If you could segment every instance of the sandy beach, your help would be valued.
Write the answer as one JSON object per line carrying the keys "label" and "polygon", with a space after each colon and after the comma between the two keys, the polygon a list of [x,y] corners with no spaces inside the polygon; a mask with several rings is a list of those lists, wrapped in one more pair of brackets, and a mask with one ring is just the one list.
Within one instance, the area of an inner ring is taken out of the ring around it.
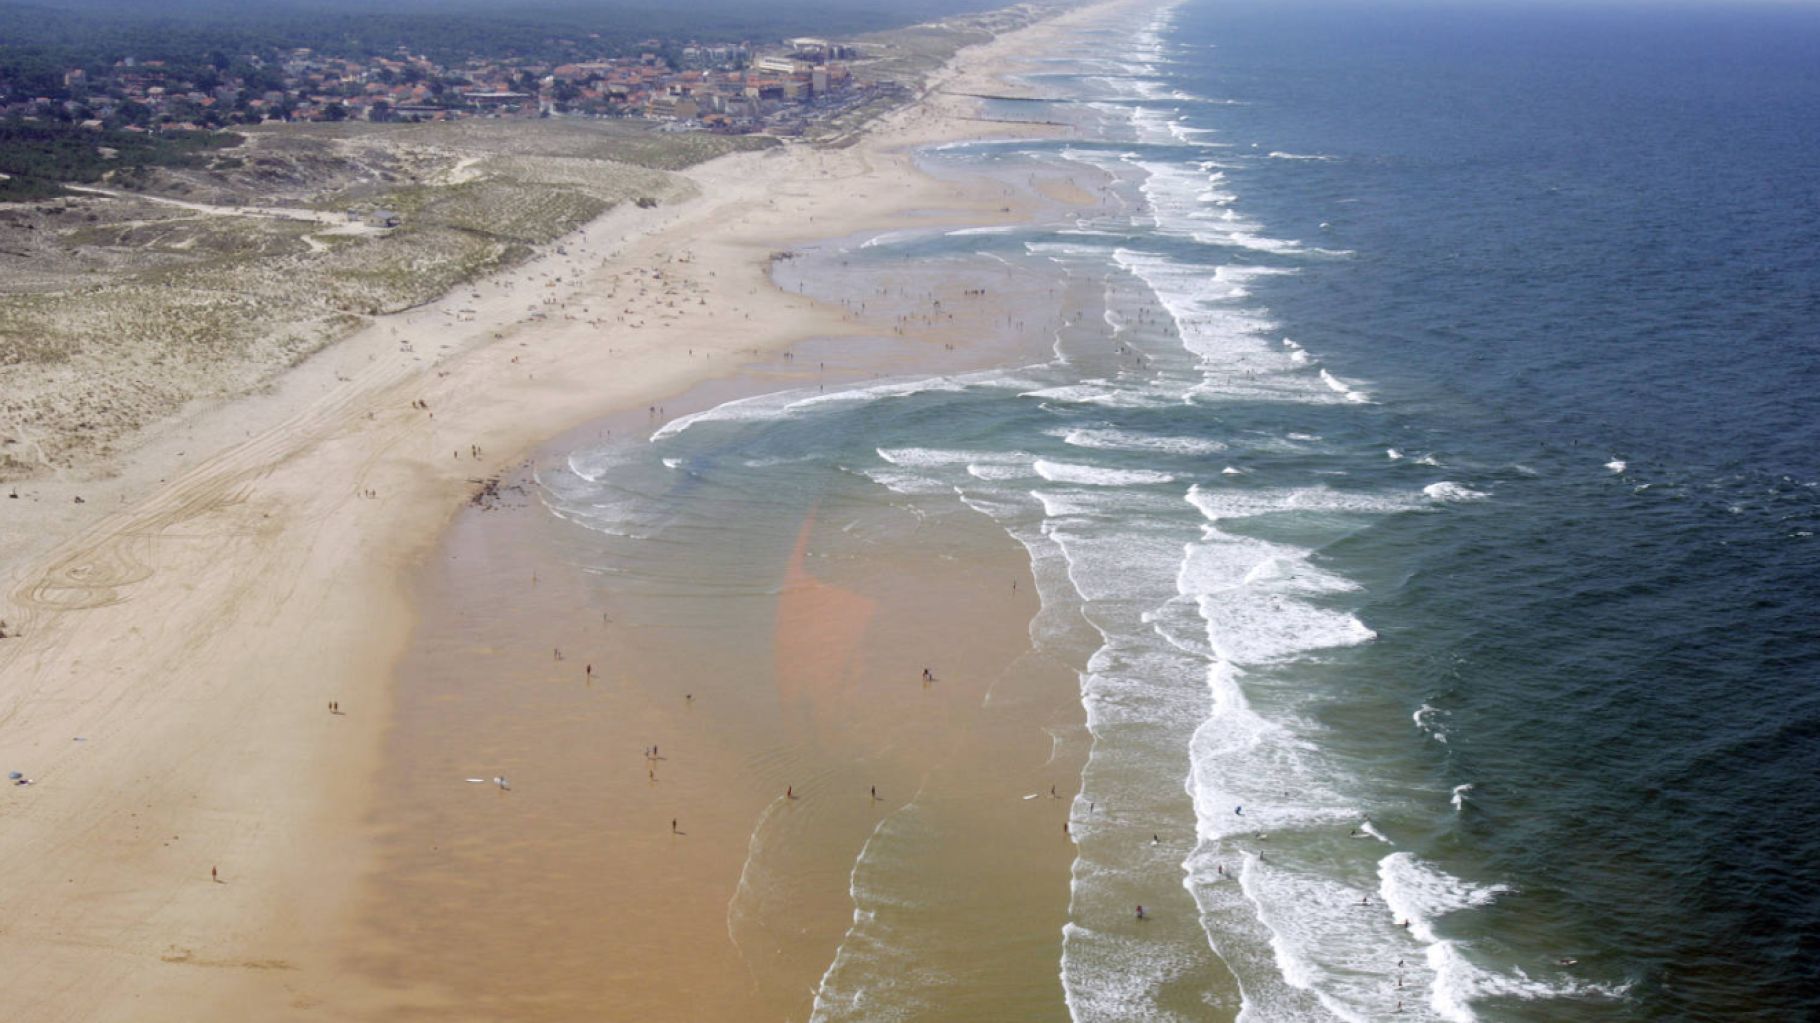
{"label": "sandy beach", "polygon": [[[771,255],[802,241],[898,226],[931,209],[973,225],[1010,221],[1024,211],[997,191],[930,179],[911,166],[910,146],[1015,129],[974,119],[972,93],[1093,7],[963,52],[930,93],[843,150],[799,147],[725,157],[687,172],[699,194],[649,211],[621,206],[520,268],[375,325],[304,363],[267,392],[187,417],[158,431],[119,478],[72,495],[50,486],[5,502],[7,593],[0,610],[0,752],[29,781],[0,795],[0,851],[10,866],[0,890],[0,961],[13,981],[0,996],[0,1016],[38,1020],[270,1019],[401,1013],[415,1006],[441,1019],[461,993],[349,950],[384,940],[406,962],[421,935],[386,930],[368,897],[378,868],[409,871],[408,861],[383,860],[374,816],[389,804],[374,788],[387,762],[396,669],[410,642],[426,558],[482,481],[520,463],[538,443],[616,410],[637,410],[809,338],[836,339],[872,331],[845,310],[772,287]],[[723,977],[690,1004],[652,1002],[654,1018],[748,1018],[744,1013],[802,1015],[802,974],[820,970],[851,909],[838,885],[807,898],[803,940],[789,942],[775,984],[747,982],[727,961],[694,963],[689,974]],[[777,797],[769,778],[745,786],[723,821],[698,821],[684,856],[664,828],[630,854],[669,872],[670,891],[737,868],[739,817]],[[938,572],[891,587],[870,575],[839,591],[806,587],[807,619],[821,620],[821,601],[914,605],[932,592],[966,593],[989,583],[966,572]],[[684,944],[626,941],[654,959],[623,958],[615,969],[636,972],[699,953],[686,938],[726,911],[725,892],[701,887],[700,917],[674,930]],[[597,912],[655,913],[650,876],[603,888]],[[1018,657],[1015,641],[955,654],[979,678]],[[867,800],[828,827],[862,842],[873,808]],[[801,663],[833,638],[784,629]],[[1015,561],[1004,551],[989,573],[995,591]],[[936,366],[950,342],[934,331],[924,341]],[[551,1002],[544,1015],[561,1019],[575,1004]],[[1006,604],[1009,627],[1031,608]],[[1055,202],[1085,197],[1058,187]]]}

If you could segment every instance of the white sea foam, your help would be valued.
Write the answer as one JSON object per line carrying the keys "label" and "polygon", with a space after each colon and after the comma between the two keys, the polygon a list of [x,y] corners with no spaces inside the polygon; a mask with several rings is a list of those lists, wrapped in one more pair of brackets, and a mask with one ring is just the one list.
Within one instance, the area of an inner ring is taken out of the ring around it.
{"label": "white sea foam", "polygon": [[815,1023],[892,1021],[922,1018],[939,1008],[940,993],[953,979],[917,956],[914,933],[907,933],[899,921],[910,903],[890,886],[904,876],[907,866],[905,848],[917,831],[920,790],[910,803],[886,815],[878,822],[855,858],[849,874],[849,897],[854,907],[852,920],[814,991],[809,1019]]}
{"label": "white sea foam", "polygon": [[677,435],[700,423],[749,421],[779,418],[787,414],[786,407],[799,398],[804,392],[796,390],[771,393],[733,400],[696,413],[679,417],[664,424],[650,435],[650,441],[655,442]]}
{"label": "white sea foam", "polygon": [[[1467,800],[1467,796],[1475,787],[1469,782],[1452,787],[1450,798],[1450,802],[1456,813],[1463,811]],[[1441,737],[1441,741],[1445,741],[1445,737]]]}
{"label": "white sea foam", "polygon": [[912,468],[928,468],[953,465],[962,465],[987,457],[982,452],[921,448],[876,448],[876,452],[880,458],[896,466]]}
{"label": "white sea foam", "polygon": [[1433,928],[1439,919],[1458,910],[1489,904],[1500,895],[1510,891],[1509,887],[1501,884],[1476,885],[1454,876],[1406,851],[1390,853],[1378,862],[1379,895],[1399,923],[1407,921],[1409,934],[1425,944],[1441,940]]}
{"label": "white sea foam", "polygon": [[1051,435],[1061,436],[1065,443],[1075,447],[1104,450],[1150,451],[1184,455],[1203,455],[1214,454],[1227,449],[1228,445],[1215,440],[1183,436],[1157,435],[1107,428],[1076,428],[1063,431],[1053,431]]}
{"label": "white sea foam", "polygon": [[1282,489],[1229,489],[1223,484],[1208,486],[1192,485],[1184,499],[1198,510],[1211,523],[1266,514],[1293,512],[1356,514],[1383,514],[1418,509],[1423,503],[1410,495],[1350,493],[1317,486]]}
{"label": "white sea foam", "polygon": [[1115,469],[1072,463],[1064,463],[1038,459],[1034,465],[1035,472],[1044,479],[1056,482],[1102,486],[1118,486],[1151,484],[1171,482],[1176,478],[1168,473],[1137,469]]}
{"label": "white sea foam", "polygon": [[[1150,492],[1092,487],[1081,489],[1063,489],[1050,487],[1025,492],[1040,504],[1046,521],[1078,516],[1097,516],[1128,523],[1148,515],[1166,515],[1177,499],[1165,492]],[[1053,530],[1056,524],[1047,521],[1044,527]]]}
{"label": "white sea foam", "polygon": [[1318,401],[1343,400],[1298,371],[1286,352],[1262,339],[1275,331],[1275,324],[1260,311],[1237,306],[1236,302],[1248,294],[1245,283],[1260,276],[1295,271],[1291,268],[1222,267],[1215,270],[1210,283],[1207,267],[1122,247],[1114,250],[1113,261],[1144,283],[1168,313],[1181,346],[1198,359],[1202,381],[1189,389],[1189,398],[1214,400],[1235,397],[1257,400]]}
{"label": "white sea foam", "polygon": [[1453,913],[1487,905],[1511,890],[1503,884],[1475,884],[1450,874],[1408,852],[1396,852],[1379,861],[1380,896],[1399,922],[1407,922],[1407,934],[1426,946],[1424,957],[1434,979],[1430,987],[1430,1008],[1440,1019],[1469,1023],[1479,1019],[1472,1004],[1486,998],[1544,999],[1565,996],[1621,996],[1624,988],[1567,981],[1552,983],[1531,977],[1519,967],[1495,971],[1475,962],[1466,943],[1441,936],[1437,929],[1440,922]]}
{"label": "white sea foam", "polygon": [[1442,940],[1427,948],[1426,960],[1434,976],[1430,1004],[1436,1015],[1453,1023],[1476,1023],[1480,1018],[1473,1008],[1475,1002],[1488,998],[1538,1000],[1568,997],[1616,999],[1623,996],[1629,986],[1587,983],[1570,980],[1551,982],[1533,978],[1520,967],[1511,967],[1509,972],[1494,971],[1478,965],[1468,958],[1459,942]]}
{"label": "white sea foam", "polygon": [[1266,155],[1271,159],[1298,161],[1311,161],[1324,162],[1336,160],[1334,156],[1314,154],[1299,154],[1281,151],[1271,151]]}
{"label": "white sea foam", "polygon": [[1353,385],[1341,380],[1328,371],[1324,369],[1319,373],[1322,382],[1335,392],[1342,395],[1349,401],[1360,403],[1371,403],[1371,396],[1367,393]]}
{"label": "white sea foam", "polygon": [[570,452],[566,460],[566,465],[570,473],[590,483],[600,482],[612,468],[628,464],[631,460],[625,449],[614,446],[580,449]]}
{"label": "white sea foam", "polygon": [[1159,958],[1155,944],[1135,935],[1108,929],[1089,928],[1071,921],[1063,926],[1061,986],[1069,1018],[1074,1021],[1116,1021],[1140,1019],[1162,1021],[1187,1020],[1178,1014],[1165,1012],[1155,999],[1157,981],[1174,972],[1173,964]]}
{"label": "white sea foam", "polygon": [[944,376],[888,381],[868,386],[824,393],[793,389],[732,400],[702,411],[672,420],[653,432],[649,439],[656,442],[671,438],[702,423],[721,422],[751,422],[786,418],[840,403],[859,403],[931,392],[958,392],[972,388],[1017,388],[1025,383],[999,369],[955,376]]}
{"label": "white sea foam", "polygon": [[928,232],[916,229],[904,229],[884,232],[866,240],[859,246],[862,250],[882,246],[888,246],[914,239]]}
{"label": "white sea foam", "polygon": [[1416,727],[1437,741],[1443,743],[1448,741],[1447,736],[1438,719],[1442,712],[1429,704],[1424,703],[1411,715]]}
{"label": "white sea foam", "polygon": [[1377,635],[1351,614],[1321,608],[1265,590],[1233,587],[1198,596],[1197,605],[1208,626],[1208,642],[1218,657],[1236,664],[1253,665],[1278,662],[1326,649],[1356,645],[1371,641]]}
{"label": "white sea foam", "polygon": [[860,474],[894,492],[910,496],[948,494],[953,492],[952,486],[942,480],[922,473],[879,467],[874,467],[859,470]]}
{"label": "white sea foam", "polygon": [[1218,232],[1204,231],[1190,233],[1196,241],[1212,245],[1228,245],[1260,252],[1279,254],[1296,254],[1309,251],[1296,241],[1268,237],[1252,231],[1240,230],[1227,230]]}
{"label": "white sea foam", "polygon": [[1082,383],[1041,388],[1023,392],[1020,397],[1067,402],[1091,402],[1103,399],[1117,392],[1117,386],[1108,381],[1088,381]]}
{"label": "white sea foam", "polygon": [[1211,135],[1217,133],[1215,129],[1190,126],[1179,120],[1171,120],[1168,125],[1168,130],[1177,141],[1192,144],[1199,144],[1205,141],[1204,136]]}
{"label": "white sea foam", "polygon": [[959,377],[935,377],[885,382],[865,387],[816,394],[796,399],[785,406],[787,412],[795,413],[830,404],[873,401],[883,398],[897,398],[932,392],[959,392],[970,386],[989,384],[1002,378],[996,371]]}
{"label": "white sea foam", "polygon": [[1246,858],[1240,877],[1241,887],[1269,932],[1271,947],[1284,982],[1311,994],[1323,1012],[1290,1012],[1272,1018],[1293,1019],[1335,1018],[1353,1023],[1381,1020],[1393,1015],[1399,994],[1381,981],[1397,940],[1392,927],[1368,907],[1360,906],[1360,890],[1330,878],[1276,867],[1254,856]]}
{"label": "white sea foam", "polygon": [[1475,501],[1487,498],[1489,494],[1452,481],[1441,481],[1424,487],[1422,492],[1435,501],[1454,503]]}
{"label": "white sea foam", "polygon": [[1031,476],[1033,456],[1018,451],[992,452],[919,448],[877,448],[876,452],[880,458],[894,466],[907,469],[926,470],[960,467],[976,478],[986,480],[1016,479]]}
{"label": "white sea foam", "polygon": [[1091,405],[1114,408],[1138,408],[1174,404],[1180,399],[1159,387],[1141,388],[1109,381],[1088,381],[1083,383],[1023,391],[1020,396],[1047,401]]}
{"label": "white sea foam", "polygon": [[1603,466],[1615,474],[1623,474],[1627,469],[1627,462],[1621,459],[1614,458]]}
{"label": "white sea foam", "polygon": [[967,464],[965,471],[974,478],[985,481],[1003,481],[1027,478],[1033,473],[1032,464],[1026,460],[1017,462],[979,462]]}

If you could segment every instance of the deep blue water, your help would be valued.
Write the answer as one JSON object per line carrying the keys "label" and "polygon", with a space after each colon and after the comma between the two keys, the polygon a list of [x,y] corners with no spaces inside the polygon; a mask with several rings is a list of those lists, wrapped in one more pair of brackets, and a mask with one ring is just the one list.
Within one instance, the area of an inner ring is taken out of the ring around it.
{"label": "deep blue water", "polygon": [[1446,713],[1448,777],[1474,786],[1461,843],[1488,857],[1524,894],[1487,908],[1486,930],[1523,929],[1542,916],[1604,931],[1603,955],[1633,982],[1631,1008],[1650,1018],[1795,1019],[1820,1011],[1820,527],[1820,9],[1726,4],[1681,8],[1220,2],[1181,7],[1173,40],[1211,47],[1188,92],[1240,101],[1204,115],[1231,142],[1336,159],[1255,164],[1228,171],[1252,210],[1279,232],[1329,240],[1355,256],[1257,286],[1286,331],[1402,405],[1394,418],[1408,445],[1532,468],[1536,476],[1459,516],[1393,519],[1353,543],[1398,549],[1403,579],[1358,612],[1382,637],[1363,656],[1401,691]]}

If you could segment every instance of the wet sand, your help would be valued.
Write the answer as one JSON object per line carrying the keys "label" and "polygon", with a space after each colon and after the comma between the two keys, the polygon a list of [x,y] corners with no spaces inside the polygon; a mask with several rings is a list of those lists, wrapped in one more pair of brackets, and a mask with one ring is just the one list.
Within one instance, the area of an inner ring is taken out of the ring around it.
{"label": "wet sand", "polygon": [[[1072,849],[1061,830],[1068,800],[1022,800],[1027,792],[1070,791],[1079,762],[1053,756],[1052,728],[1080,727],[1074,674],[1030,655],[1025,626],[1036,607],[1022,556],[991,523],[965,516],[926,527],[900,509],[810,507],[796,534],[765,550],[778,589],[723,593],[708,555],[655,585],[635,588],[584,573],[586,532],[532,507],[463,516],[421,584],[423,623],[405,662],[378,817],[385,824],[367,922],[397,954],[373,959],[377,979],[449,1018],[573,1019],[606,1006],[640,1020],[801,1018],[853,915],[849,875],[872,830],[908,808],[940,818],[962,840],[937,850],[922,867],[955,908],[968,955],[994,964],[997,1007],[1014,1018],[1052,1018],[1061,1008],[1054,977]],[[863,551],[842,528],[858,515],[872,520]],[[512,790],[463,780],[504,774]]]}

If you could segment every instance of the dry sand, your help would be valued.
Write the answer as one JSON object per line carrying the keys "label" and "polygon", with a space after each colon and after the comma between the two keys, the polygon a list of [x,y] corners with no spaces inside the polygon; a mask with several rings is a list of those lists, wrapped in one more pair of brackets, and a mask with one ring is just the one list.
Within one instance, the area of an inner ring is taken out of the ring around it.
{"label": "dry sand", "polygon": [[[843,150],[788,149],[724,158],[689,172],[702,195],[660,210],[617,209],[517,271],[375,325],[298,368],[267,394],[202,412],[166,429],[135,456],[131,473],[88,496],[105,516],[76,530],[68,504],[0,499],[13,545],[0,646],[0,770],[23,772],[33,784],[0,788],[0,973],[0,1018],[41,1021],[332,1018],[336,991],[369,989],[340,951],[373,850],[362,824],[390,715],[392,670],[414,619],[405,580],[475,485],[543,440],[612,408],[637,407],[703,378],[732,372],[747,352],[855,330],[844,313],[774,289],[765,277],[770,253],[795,241],[903,223],[906,210],[952,209],[971,224],[1016,217],[997,195],[967,194],[915,172],[904,151],[913,144],[1007,129],[966,120],[969,102],[938,94],[889,118],[858,144]],[[1051,22],[962,53],[947,86],[964,92],[1064,27]]]}

